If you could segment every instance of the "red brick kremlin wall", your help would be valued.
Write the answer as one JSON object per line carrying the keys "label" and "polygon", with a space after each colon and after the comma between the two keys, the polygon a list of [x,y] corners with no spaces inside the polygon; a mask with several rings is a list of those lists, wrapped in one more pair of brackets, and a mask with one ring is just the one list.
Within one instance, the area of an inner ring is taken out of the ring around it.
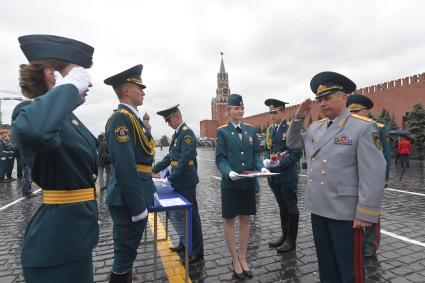
{"label": "red brick kremlin wall", "polygon": [[[406,112],[410,112],[414,104],[421,103],[425,108],[425,73],[408,77],[359,89],[355,92],[368,96],[374,103],[374,108],[370,111],[377,117],[381,112],[383,108],[387,109],[391,115],[395,115],[396,121],[399,126],[403,128],[403,123]],[[269,124],[269,116],[267,112],[250,116],[245,118],[244,121],[250,124],[263,127]],[[315,103],[310,113],[313,121],[318,120],[320,112],[318,104]],[[286,107],[286,119],[294,115],[299,105],[297,105]],[[308,123],[309,118],[306,118],[306,123]]]}

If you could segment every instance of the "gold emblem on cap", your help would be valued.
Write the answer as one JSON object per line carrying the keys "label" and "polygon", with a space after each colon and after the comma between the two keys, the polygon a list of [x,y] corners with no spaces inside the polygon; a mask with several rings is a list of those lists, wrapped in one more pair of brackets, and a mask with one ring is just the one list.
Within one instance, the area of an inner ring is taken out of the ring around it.
{"label": "gold emblem on cap", "polygon": [[78,126],[79,124],[77,120],[76,119],[72,119],[71,123],[75,126]]}
{"label": "gold emblem on cap", "polygon": [[127,78],[127,79],[126,81],[138,84],[143,84],[142,80],[138,78],[136,78],[130,77],[132,78]]}
{"label": "gold emblem on cap", "polygon": [[353,103],[349,105],[348,108],[349,110],[354,111],[359,111],[367,108],[363,106],[363,105],[355,103]]}

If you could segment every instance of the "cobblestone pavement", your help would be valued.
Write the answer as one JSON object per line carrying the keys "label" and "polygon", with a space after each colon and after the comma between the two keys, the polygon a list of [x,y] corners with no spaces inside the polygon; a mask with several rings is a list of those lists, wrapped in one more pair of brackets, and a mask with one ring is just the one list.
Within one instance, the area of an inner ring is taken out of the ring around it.
{"label": "cobblestone pavement", "polygon": [[[401,173],[399,167],[393,166],[390,188],[386,190],[384,195],[381,220],[383,233],[377,258],[366,261],[366,274],[367,282],[425,282],[425,186],[419,182],[418,163],[411,161],[411,167],[406,170],[402,181],[398,181]],[[260,180],[261,194],[258,199],[257,215],[252,217],[248,259],[255,276],[247,282],[318,282],[317,262],[311,229],[310,216],[304,209],[303,198],[305,177],[301,171],[299,182],[300,225],[296,251],[283,256],[277,254],[274,249],[268,248],[268,242],[279,234],[278,208],[273,196],[265,181]],[[198,199],[204,234],[205,260],[203,264],[190,265],[191,282],[233,282],[230,259],[225,244],[222,225],[219,180],[220,176],[214,164],[214,151],[206,149],[198,149],[200,183],[197,189]],[[0,262],[0,283],[23,282],[23,278],[20,263],[20,255],[22,239],[27,223],[41,202],[41,196],[19,202],[6,208],[1,209],[6,205],[20,198],[20,181],[16,181],[6,184],[0,184]],[[95,282],[107,282],[113,259],[113,246],[111,232],[111,221],[104,200],[105,195],[102,191],[99,198],[100,220],[100,234],[99,243],[94,251]],[[133,268],[134,282],[151,282],[153,278],[153,244],[142,244],[139,249],[139,254]],[[164,258],[158,259],[159,267],[158,282],[169,282],[167,274],[164,270]],[[177,236],[170,225],[171,238],[176,244]],[[157,153],[159,158],[168,151],[164,150]],[[148,239],[152,238],[152,234],[148,231]]]}

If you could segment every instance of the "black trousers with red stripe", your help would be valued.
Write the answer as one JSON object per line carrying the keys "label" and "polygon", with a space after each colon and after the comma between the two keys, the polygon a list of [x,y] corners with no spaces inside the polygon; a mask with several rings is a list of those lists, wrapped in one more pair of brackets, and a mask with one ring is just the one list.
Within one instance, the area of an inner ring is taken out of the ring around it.
{"label": "black trousers with red stripe", "polygon": [[325,283],[355,283],[364,282],[363,251],[363,230],[357,229],[353,229],[353,221],[345,221],[332,219],[312,214],[311,220],[318,262],[320,278],[320,282]]}

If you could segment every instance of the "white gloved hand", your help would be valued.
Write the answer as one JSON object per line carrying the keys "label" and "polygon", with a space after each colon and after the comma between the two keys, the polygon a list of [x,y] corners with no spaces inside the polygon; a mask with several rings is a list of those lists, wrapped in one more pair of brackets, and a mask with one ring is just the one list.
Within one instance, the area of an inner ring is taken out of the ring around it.
{"label": "white gloved hand", "polygon": [[269,167],[270,159],[264,159],[263,162],[264,167],[268,168]]}
{"label": "white gloved hand", "polygon": [[71,84],[75,86],[78,90],[80,94],[84,93],[88,88],[90,84],[90,76],[87,71],[87,70],[82,67],[73,67],[68,74],[64,77],[57,71],[54,72],[55,79],[55,83],[54,87],[55,87],[66,84]]}
{"label": "white gloved hand", "polygon": [[240,179],[240,177],[238,177],[236,172],[232,171],[230,171],[228,177],[229,175],[229,177],[232,181],[236,181]]}
{"label": "white gloved hand", "polygon": [[261,173],[272,173],[266,168],[262,168],[261,171]]}
{"label": "white gloved hand", "polygon": [[279,160],[273,161],[271,159],[267,167],[267,168],[271,168],[279,166],[280,164]]}
{"label": "white gloved hand", "polygon": [[147,218],[148,214],[148,210],[146,208],[142,213],[136,216],[132,216],[132,222],[137,222],[142,220],[146,218]]}

